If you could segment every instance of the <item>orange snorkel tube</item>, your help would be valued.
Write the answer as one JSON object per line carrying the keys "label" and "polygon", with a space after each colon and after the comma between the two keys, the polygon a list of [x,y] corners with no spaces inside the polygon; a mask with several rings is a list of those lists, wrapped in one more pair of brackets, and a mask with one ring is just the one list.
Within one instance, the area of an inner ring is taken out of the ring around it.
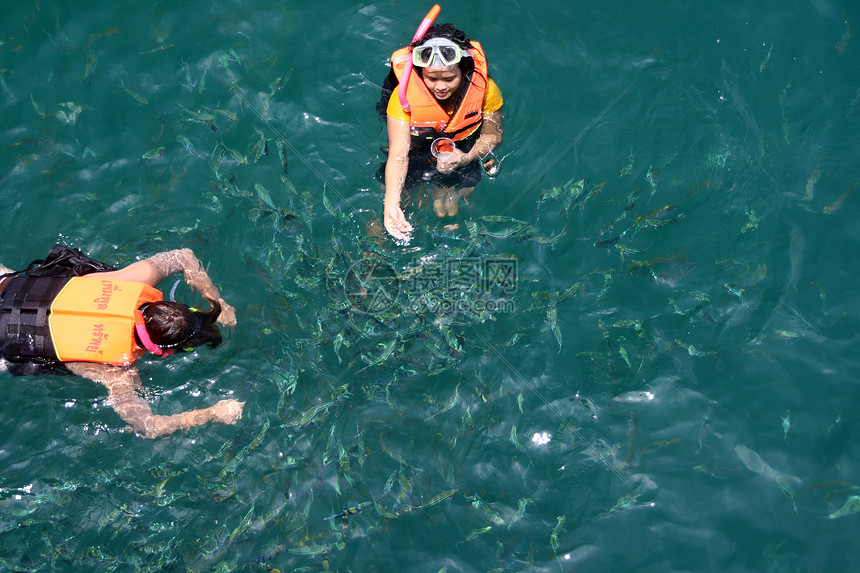
{"label": "orange snorkel tube", "polygon": [[[403,79],[398,88],[398,95],[401,105],[406,112],[410,111],[406,95],[407,86],[410,79],[413,65],[410,57],[406,62],[403,73]],[[412,44],[422,39],[426,32],[440,12],[441,8],[437,3],[429,11],[418,28],[413,38]]]}

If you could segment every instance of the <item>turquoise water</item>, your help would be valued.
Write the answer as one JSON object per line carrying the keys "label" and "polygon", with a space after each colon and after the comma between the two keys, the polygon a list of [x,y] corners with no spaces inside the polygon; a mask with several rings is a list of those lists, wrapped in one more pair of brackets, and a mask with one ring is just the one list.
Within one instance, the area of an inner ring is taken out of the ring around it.
{"label": "turquoise water", "polygon": [[377,240],[366,228],[382,208],[375,172],[386,137],[374,110],[388,55],[410,38],[429,5],[415,2],[309,4],[187,1],[86,7],[74,2],[8,2],[0,28],[0,193],[4,224],[0,262],[19,269],[60,241],[117,266],[168,248],[193,247],[240,320],[217,350],[140,364],[147,396],[157,413],[173,413],[233,397],[246,401],[245,415],[236,426],[211,425],[151,442],[125,432],[98,385],[77,378],[15,378],[0,372],[0,569],[16,571],[334,571],[848,571],[857,567],[857,394],[855,261],[860,112],[859,11],[855,3],[816,1],[570,5],[468,2],[443,6],[440,21],[454,22],[483,44],[506,103],[502,174],[481,182],[451,233],[425,208],[412,213],[417,232],[408,246]]}

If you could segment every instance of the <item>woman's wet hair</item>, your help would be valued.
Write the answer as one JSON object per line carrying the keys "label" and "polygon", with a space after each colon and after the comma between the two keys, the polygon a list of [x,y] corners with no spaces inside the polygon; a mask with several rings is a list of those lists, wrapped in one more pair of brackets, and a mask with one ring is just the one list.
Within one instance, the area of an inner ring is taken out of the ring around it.
{"label": "woman's wet hair", "polygon": [[[446,38],[457,44],[461,49],[468,50],[473,48],[466,34],[449,22],[444,24],[435,24],[429,27],[422,39],[412,44],[415,47],[432,38]],[[472,57],[464,56],[457,65],[466,76],[474,70],[474,61]],[[418,74],[422,74],[423,70],[419,67],[414,68]]]}
{"label": "woman's wet hair", "polygon": [[207,298],[212,308],[207,312],[202,312],[195,310],[184,304],[171,301],[160,301],[149,304],[142,310],[146,329],[152,341],[161,348],[180,351],[207,344],[212,348],[217,347],[222,341],[221,335],[215,323],[221,311],[221,306],[217,301]]}

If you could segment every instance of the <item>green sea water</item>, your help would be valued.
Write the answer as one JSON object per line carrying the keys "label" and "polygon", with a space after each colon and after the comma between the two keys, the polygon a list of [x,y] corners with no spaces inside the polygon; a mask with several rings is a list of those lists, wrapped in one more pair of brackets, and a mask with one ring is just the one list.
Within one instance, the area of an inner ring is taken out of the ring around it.
{"label": "green sea water", "polygon": [[[247,402],[236,426],[210,425],[150,442],[127,432],[99,386],[81,378],[0,376],[0,571],[339,571],[343,572],[634,571],[851,571],[860,565],[854,546],[860,528],[858,406],[856,258],[860,137],[860,8],[850,1],[598,3],[463,2],[443,4],[439,22],[452,21],[483,45],[506,103],[501,175],[483,180],[457,218],[440,222],[425,205],[410,212],[416,233],[407,245],[377,238],[367,228],[381,214],[381,192],[374,176],[386,139],[375,109],[389,54],[409,41],[430,5],[416,2],[64,2],[7,0],[0,23],[0,263],[19,270],[60,241],[117,267],[166,249],[192,247],[238,315],[219,349],[139,363],[147,397],[158,414],[176,413],[231,397]],[[176,298],[198,301],[183,284]]]}

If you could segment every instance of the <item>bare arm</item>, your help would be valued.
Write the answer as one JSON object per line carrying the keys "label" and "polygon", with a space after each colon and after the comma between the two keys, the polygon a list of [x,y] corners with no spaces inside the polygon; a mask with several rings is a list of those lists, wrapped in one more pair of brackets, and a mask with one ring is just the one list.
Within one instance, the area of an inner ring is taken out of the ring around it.
{"label": "bare arm", "polygon": [[186,248],[159,253],[149,258],[132,264],[120,270],[104,273],[104,275],[117,280],[125,280],[139,282],[155,286],[172,274],[182,272],[185,282],[192,288],[197,290],[205,297],[218,301],[222,308],[221,313],[218,318],[218,322],[227,326],[236,326],[235,309],[225,302],[200,261],[191,250]]}
{"label": "bare arm", "polygon": [[484,114],[481,130],[481,135],[470,151],[466,154],[470,161],[473,161],[484,157],[491,153],[502,142],[503,124],[503,113],[501,108],[492,113],[488,114]]}
{"label": "bare arm", "polygon": [[140,382],[138,371],[135,367],[125,368],[93,363],[76,362],[65,364],[76,375],[87,378],[102,384],[108,389],[108,398],[111,405],[118,415],[133,428],[135,432],[147,438],[154,438],[211,422],[220,422],[226,424],[234,424],[241,417],[244,403],[232,399],[222,400],[208,408],[192,410],[169,416],[153,415],[150,404],[140,397],[137,392]]}
{"label": "bare arm", "polygon": [[437,161],[437,167],[440,172],[447,173],[458,167],[462,166],[489,155],[502,142],[503,124],[503,113],[501,108],[489,114],[484,114],[479,138],[467,153],[455,152],[448,161]]}
{"label": "bare arm", "polygon": [[406,234],[413,230],[412,226],[406,219],[401,207],[401,196],[405,182],[408,168],[408,156],[411,139],[408,122],[388,116],[387,121],[389,148],[385,169],[384,224],[387,231],[394,237],[398,239],[406,239]]}

